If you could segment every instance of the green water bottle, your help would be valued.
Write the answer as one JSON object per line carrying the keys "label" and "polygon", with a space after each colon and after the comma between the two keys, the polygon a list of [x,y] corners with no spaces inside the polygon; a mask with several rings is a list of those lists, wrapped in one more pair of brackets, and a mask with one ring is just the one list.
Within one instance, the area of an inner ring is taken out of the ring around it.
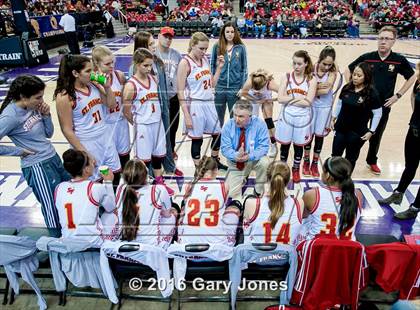
{"label": "green water bottle", "polygon": [[101,74],[92,72],[90,76],[90,80],[93,81],[95,81],[102,85],[106,84],[106,76],[102,75]]}

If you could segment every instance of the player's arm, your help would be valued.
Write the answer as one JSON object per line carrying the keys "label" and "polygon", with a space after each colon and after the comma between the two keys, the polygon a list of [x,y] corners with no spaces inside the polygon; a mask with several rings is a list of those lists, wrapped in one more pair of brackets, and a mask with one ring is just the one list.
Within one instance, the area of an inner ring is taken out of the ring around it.
{"label": "player's arm", "polygon": [[188,75],[189,69],[190,71],[189,66],[186,59],[182,59],[179,64],[178,69],[177,76],[178,96],[184,116],[184,118],[188,119],[192,122],[190,114],[188,110],[188,108],[184,92],[186,87],[186,80]]}
{"label": "player's arm", "polygon": [[333,87],[335,83],[337,75],[337,73],[335,72],[333,72],[329,74],[328,79],[325,83],[319,83],[317,84],[317,88],[316,95],[318,96],[322,95],[326,95]]}
{"label": "player's arm", "polygon": [[316,193],[316,189],[312,188],[305,192],[302,198],[303,202],[303,218],[307,218],[314,208],[316,203],[317,196]]}
{"label": "player's arm", "polygon": [[285,78],[282,78],[277,92],[278,94],[277,101],[282,104],[282,103],[286,103],[293,99],[293,96],[291,96],[287,95],[287,77],[283,77]]}
{"label": "player's arm", "polygon": [[116,208],[115,195],[114,193],[112,181],[104,181],[104,183],[103,184],[99,183],[94,183],[93,187],[92,188],[92,194],[94,199],[99,202],[100,205],[104,208],[106,212],[110,212],[114,210]]}
{"label": "player's arm", "polygon": [[[0,140],[4,137],[8,135],[15,127],[19,125],[17,122],[16,118],[2,114],[0,114]],[[0,145],[0,155],[7,156],[19,156],[24,157],[31,154],[34,154],[34,152],[29,150],[24,149],[16,146]]]}
{"label": "player's arm", "polygon": [[73,119],[72,104],[73,100],[68,95],[58,94],[56,100],[56,106],[59,123],[63,134],[69,143],[77,150],[83,151],[87,152],[87,151],[78,138],[75,134],[73,127]]}
{"label": "player's arm", "polygon": [[249,224],[249,221],[256,218],[258,210],[257,209],[257,199],[255,198],[246,198],[244,202],[244,216],[243,214],[244,221],[248,222]]}
{"label": "player's arm", "polygon": [[217,64],[216,71],[214,75],[212,75],[212,86],[215,88],[216,85],[221,73],[221,71],[225,62],[224,57],[224,55],[221,55],[217,57]]}
{"label": "player's arm", "polygon": [[124,85],[123,92],[123,100],[122,98],[123,106],[123,114],[132,126],[133,124],[132,103],[136,95],[135,92],[135,87],[132,82],[129,82]]}
{"label": "player's arm", "polygon": [[[278,94],[280,86],[275,80],[272,80],[268,82],[268,90],[272,92],[274,92]],[[264,104],[267,103],[273,103],[279,99],[276,98],[273,98],[269,99],[264,99],[262,103]]]}
{"label": "player's arm", "polygon": [[242,97],[246,99],[246,100],[250,100],[253,99],[249,96],[249,92],[252,87],[250,79],[247,79],[245,83],[241,89],[239,91],[237,95],[241,98]]}

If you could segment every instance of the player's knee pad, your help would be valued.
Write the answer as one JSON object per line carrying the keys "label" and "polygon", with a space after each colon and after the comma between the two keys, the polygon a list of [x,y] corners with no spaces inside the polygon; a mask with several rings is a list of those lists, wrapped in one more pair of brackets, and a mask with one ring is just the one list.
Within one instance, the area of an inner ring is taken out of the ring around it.
{"label": "player's knee pad", "polygon": [[202,137],[201,139],[193,139],[191,145],[191,155],[193,159],[199,160],[201,156],[201,148],[203,141]]}
{"label": "player's knee pad", "polygon": [[212,136],[211,149],[214,151],[219,151],[221,143],[221,140],[220,135],[214,135]]}
{"label": "player's knee pad", "polygon": [[151,165],[154,170],[160,170],[162,167],[163,158],[157,157],[153,157],[152,155]]}
{"label": "player's knee pad", "polygon": [[267,127],[269,130],[275,128],[275,126],[272,118],[271,117],[269,118],[265,118],[265,122],[267,126]]}

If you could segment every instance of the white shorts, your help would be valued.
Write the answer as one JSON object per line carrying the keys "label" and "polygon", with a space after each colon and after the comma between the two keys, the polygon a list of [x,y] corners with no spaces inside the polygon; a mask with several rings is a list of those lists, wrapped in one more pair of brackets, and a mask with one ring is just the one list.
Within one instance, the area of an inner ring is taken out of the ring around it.
{"label": "white shorts", "polygon": [[308,144],[311,140],[312,136],[311,127],[311,114],[305,114],[297,116],[295,115],[291,115],[286,112],[281,112],[277,123],[275,137],[278,142],[282,144],[289,144],[291,143],[302,146]]}
{"label": "white shorts", "polygon": [[313,107],[313,116],[312,120],[311,129],[312,132],[315,136],[324,137],[328,135],[330,131],[330,127],[332,112],[332,107]]}
{"label": "white shorts", "polygon": [[215,106],[214,101],[207,101],[209,102],[202,101],[190,102],[189,110],[192,120],[193,129],[187,129],[184,121],[183,129],[183,133],[188,135],[191,138],[202,138],[204,134],[209,134],[211,135],[216,134],[220,134],[221,130],[220,124]]}
{"label": "white shorts", "polygon": [[125,155],[129,154],[130,150],[130,137],[128,121],[124,118],[122,119],[121,119],[115,123],[109,123],[108,125],[110,129],[113,134],[113,140],[119,155]]}
{"label": "white shorts", "polygon": [[95,158],[96,162],[95,166],[95,170],[93,174],[89,179],[93,180],[97,180],[101,179],[98,168],[103,165],[108,166],[113,172],[117,172],[121,170],[120,160],[115,145],[111,139],[105,134],[89,139],[79,137],[80,142],[86,149],[89,154]]}
{"label": "white shorts", "polygon": [[136,124],[136,130],[135,157],[145,162],[150,162],[152,157],[166,157],[166,142],[165,131],[164,126],[162,121],[154,123],[148,124]]}

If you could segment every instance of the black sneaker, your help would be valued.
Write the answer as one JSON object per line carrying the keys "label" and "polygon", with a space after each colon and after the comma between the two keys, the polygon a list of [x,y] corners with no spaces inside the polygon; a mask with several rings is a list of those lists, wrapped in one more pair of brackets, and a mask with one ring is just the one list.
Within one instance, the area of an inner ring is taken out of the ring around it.
{"label": "black sneaker", "polygon": [[388,205],[393,203],[397,204],[401,204],[403,197],[403,193],[399,193],[401,192],[394,191],[390,196],[384,199],[378,200],[378,203],[382,205]]}
{"label": "black sneaker", "polygon": [[218,157],[214,157],[215,161],[216,160],[218,167],[219,170],[228,170],[228,167],[220,162],[220,158]]}
{"label": "black sneaker", "polygon": [[410,205],[410,206],[407,210],[394,214],[394,217],[401,220],[415,219],[420,211],[420,209],[416,208],[412,205]]}

